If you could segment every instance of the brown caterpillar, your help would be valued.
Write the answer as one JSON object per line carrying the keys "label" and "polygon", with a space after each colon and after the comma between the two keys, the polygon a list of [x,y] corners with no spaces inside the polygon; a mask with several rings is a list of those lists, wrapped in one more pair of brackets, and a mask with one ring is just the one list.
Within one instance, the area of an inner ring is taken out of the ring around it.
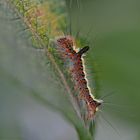
{"label": "brown caterpillar", "polygon": [[74,81],[75,87],[78,91],[79,95],[78,94],[79,99],[84,100],[86,104],[87,109],[87,113],[88,113],[86,118],[89,120],[94,119],[96,111],[98,110],[98,106],[100,106],[102,102],[102,101],[95,99],[93,95],[91,94],[90,89],[88,85],[88,82],[85,75],[84,66],[82,56],[85,53],[89,50],[89,47],[87,46],[81,49],[80,51],[76,52],[74,45],[74,39],[70,36],[66,36],[56,39],[56,41],[57,49],[61,56],[64,60],[64,61],[68,62],[68,64],[72,79]]}

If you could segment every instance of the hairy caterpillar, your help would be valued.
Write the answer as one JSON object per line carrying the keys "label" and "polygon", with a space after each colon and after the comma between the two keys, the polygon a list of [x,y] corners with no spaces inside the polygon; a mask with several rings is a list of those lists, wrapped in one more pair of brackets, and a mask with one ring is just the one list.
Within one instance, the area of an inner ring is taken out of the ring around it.
{"label": "hairy caterpillar", "polygon": [[88,113],[87,115],[87,119],[93,119],[96,111],[98,110],[98,106],[100,106],[102,102],[101,100],[96,100],[92,94],[91,95],[90,88],[88,86],[88,82],[85,75],[84,66],[82,56],[85,53],[89,50],[89,47],[87,46],[81,49],[80,51],[76,52],[76,50],[74,50],[74,39],[70,36],[63,36],[65,37],[60,37],[60,38],[56,40],[57,49],[59,52],[61,56],[64,60],[68,62],[68,68],[70,72],[72,79],[75,85],[75,89],[79,92],[79,95],[78,95],[80,99],[85,101],[87,108]]}

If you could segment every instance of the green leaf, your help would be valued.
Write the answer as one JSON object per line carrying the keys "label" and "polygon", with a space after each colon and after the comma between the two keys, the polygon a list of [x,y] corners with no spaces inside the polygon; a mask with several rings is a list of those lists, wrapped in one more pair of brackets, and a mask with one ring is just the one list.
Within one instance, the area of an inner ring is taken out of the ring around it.
{"label": "green leaf", "polygon": [[[51,66],[52,64],[50,60],[46,55],[45,49],[38,49],[34,48],[31,39],[32,36],[29,29],[27,30],[23,30],[25,26],[24,19],[21,17],[16,15],[18,17],[15,21],[10,19],[15,19],[16,12],[10,7],[10,3],[2,2],[2,9],[0,9],[1,21],[0,26],[1,30],[0,39],[1,44],[0,45],[0,74],[2,78],[0,79],[1,84],[1,96],[5,98],[1,98],[1,100],[7,100],[7,98],[11,98],[8,103],[1,103],[3,112],[5,109],[6,114],[4,111],[0,123],[4,122],[0,129],[6,127],[3,133],[1,130],[0,136],[4,139],[11,138],[18,139],[22,139],[22,136],[26,135],[23,131],[21,125],[23,122],[17,114],[18,110],[22,110],[22,105],[24,106],[22,102],[26,102],[26,97],[37,100],[37,104],[44,106],[48,109],[49,108],[55,112],[57,112],[63,116],[69,123],[69,126],[71,123],[74,127],[80,140],[91,140],[91,137],[88,131],[75,112],[73,107],[67,94],[68,94],[66,89],[62,82],[60,82],[59,75],[56,74],[57,70]],[[8,123],[10,124],[6,125],[7,119],[11,119],[8,116],[11,116],[11,113],[13,114],[10,122],[13,122],[14,117],[14,124]],[[14,126],[15,129],[11,136],[9,132]],[[24,8],[19,7],[21,12],[24,12]],[[5,120],[4,116],[8,113],[9,114]],[[9,113],[10,107],[14,111]],[[18,99],[14,97],[18,95]],[[53,131],[49,136],[53,135]],[[35,43],[36,46],[40,43]],[[10,135],[5,135],[8,133]],[[39,134],[39,127],[38,132]]]}

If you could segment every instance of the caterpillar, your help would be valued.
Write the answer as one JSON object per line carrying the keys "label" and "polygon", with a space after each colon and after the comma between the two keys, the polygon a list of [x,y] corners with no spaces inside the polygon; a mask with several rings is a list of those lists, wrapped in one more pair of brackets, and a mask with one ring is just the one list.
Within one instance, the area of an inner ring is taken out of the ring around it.
{"label": "caterpillar", "polygon": [[83,100],[85,101],[88,113],[87,115],[87,119],[92,120],[90,119],[94,119],[96,111],[97,111],[99,106],[101,105],[102,101],[103,100],[98,100],[94,98],[94,97],[91,93],[90,89],[88,85],[88,80],[87,82],[86,75],[84,70],[83,57],[82,59],[83,54],[87,52],[89,50],[89,46],[86,46],[81,49],[77,52],[76,51],[74,45],[74,38],[73,38],[70,36],[65,36],[63,37],[57,38],[55,42],[57,46],[57,49],[59,53],[63,59],[63,60],[68,62],[68,68],[70,72],[72,79],[75,85],[75,89],[79,92],[79,96],[78,94],[79,99]]}

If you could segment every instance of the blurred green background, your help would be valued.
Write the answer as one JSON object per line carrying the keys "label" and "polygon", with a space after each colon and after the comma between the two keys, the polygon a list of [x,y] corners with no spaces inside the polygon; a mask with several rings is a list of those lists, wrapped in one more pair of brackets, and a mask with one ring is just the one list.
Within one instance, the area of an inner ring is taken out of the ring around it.
{"label": "blurred green background", "polygon": [[[113,94],[105,98],[104,101],[109,103],[104,104],[101,110],[103,111],[97,122],[97,139],[102,140],[100,139],[112,140],[116,139],[135,140],[139,139],[140,123],[140,85],[139,87],[140,79],[140,20],[140,1],[136,0],[109,0],[105,1],[101,0],[89,0],[85,1],[79,2],[79,10],[76,6],[77,0],[73,6],[73,10],[71,11],[73,19],[73,30],[77,32],[80,30],[81,35],[91,39],[91,50],[87,56],[90,57],[90,68],[97,69],[97,73],[92,75],[97,75],[97,82],[99,87],[97,89],[101,97],[105,95]],[[93,62],[96,62],[97,66],[96,68]],[[90,30],[90,34],[86,33]],[[114,132],[119,133],[118,136]]]}
{"label": "blurred green background", "polygon": [[[79,7],[77,7],[77,1],[73,1],[71,8],[72,26],[72,31],[76,33],[79,29],[82,35],[89,37],[92,42],[91,49],[87,55],[89,61],[87,67],[96,70],[96,66],[94,69],[94,62],[96,62],[98,68],[97,73],[91,72],[89,76],[93,77],[97,74],[98,76],[98,91],[101,97],[111,92],[115,93],[103,99],[109,104],[104,103],[101,109],[96,120],[96,135],[95,140],[140,140],[140,85],[139,87],[140,80],[140,29],[140,0],[91,0],[83,1],[78,0]],[[63,92],[64,92],[63,86],[59,84],[57,77],[54,74],[47,59],[41,50],[37,50],[33,48],[30,39],[30,34],[26,31],[22,31],[25,27],[18,21],[12,21],[8,18],[13,16],[13,13],[4,6],[0,3],[0,140],[60,140],[73,140],[78,139],[73,126],[57,111],[52,107],[51,103],[59,109],[66,110],[70,115],[72,112],[71,105],[64,96]],[[40,94],[50,102],[46,108],[31,96],[34,91]],[[86,33],[90,31],[88,35]]]}

